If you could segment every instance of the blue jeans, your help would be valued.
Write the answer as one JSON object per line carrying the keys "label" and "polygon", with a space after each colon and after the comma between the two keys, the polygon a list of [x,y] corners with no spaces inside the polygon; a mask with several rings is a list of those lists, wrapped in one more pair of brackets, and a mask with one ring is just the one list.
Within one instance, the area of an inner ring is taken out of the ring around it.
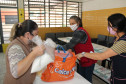
{"label": "blue jeans", "polygon": [[86,67],[82,67],[80,64],[78,68],[79,68],[78,73],[79,71],[79,74],[89,81],[91,84],[92,82],[92,77],[95,64],[90,65],[92,66]]}

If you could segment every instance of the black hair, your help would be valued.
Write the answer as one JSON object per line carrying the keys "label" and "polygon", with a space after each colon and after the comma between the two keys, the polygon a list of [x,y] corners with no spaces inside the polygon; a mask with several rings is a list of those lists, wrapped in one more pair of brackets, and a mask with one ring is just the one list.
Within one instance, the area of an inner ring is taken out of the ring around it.
{"label": "black hair", "polygon": [[[25,20],[24,22],[20,23],[18,23],[15,27],[14,35],[12,36],[11,36],[13,40],[18,37],[23,36],[24,36],[25,33],[28,32],[32,35],[34,35],[32,33],[34,29],[35,31],[38,27],[38,26],[34,21],[30,20]],[[12,32],[11,31],[11,33],[12,33]]]}
{"label": "black hair", "polygon": [[81,18],[77,16],[71,16],[70,19],[74,19],[78,24],[79,22],[79,27],[83,27]]}
{"label": "black hair", "polygon": [[[108,17],[108,22],[110,22],[112,25],[112,27],[117,28],[117,32],[122,32],[126,33],[126,18],[123,14],[119,13],[114,13],[116,14],[112,14],[112,15]],[[110,23],[108,23],[108,24],[109,24]]]}

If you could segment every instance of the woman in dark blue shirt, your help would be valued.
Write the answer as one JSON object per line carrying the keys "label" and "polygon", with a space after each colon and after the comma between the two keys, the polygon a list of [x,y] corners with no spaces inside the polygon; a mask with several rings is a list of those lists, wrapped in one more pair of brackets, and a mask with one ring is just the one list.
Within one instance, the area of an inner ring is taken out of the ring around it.
{"label": "woman in dark blue shirt", "polygon": [[126,18],[123,14],[117,13],[115,14],[114,14],[108,17],[108,25],[107,30],[108,30],[110,34],[114,35],[116,38],[114,43],[113,46],[104,52],[102,53],[85,53],[81,54],[81,53],[77,55],[77,58],[80,59],[81,57],[85,57],[96,60],[103,60],[108,58],[111,57],[112,63],[111,78],[110,80],[111,84],[126,84]]}

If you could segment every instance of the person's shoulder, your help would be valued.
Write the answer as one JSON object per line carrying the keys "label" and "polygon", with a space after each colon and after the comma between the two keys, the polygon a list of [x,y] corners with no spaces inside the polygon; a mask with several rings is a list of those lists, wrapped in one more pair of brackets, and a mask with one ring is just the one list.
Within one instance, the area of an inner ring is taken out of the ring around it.
{"label": "person's shoulder", "polygon": [[126,46],[126,41],[124,40],[120,40],[115,43],[117,44],[125,44]]}
{"label": "person's shoulder", "polygon": [[74,34],[85,35],[87,33],[82,29],[78,29],[80,30],[76,30],[74,33]]}
{"label": "person's shoulder", "polygon": [[118,44],[122,43],[126,44],[126,41],[124,40],[120,40],[115,43],[117,44],[118,42]]}
{"label": "person's shoulder", "polygon": [[22,49],[20,45],[16,44],[12,45],[9,49],[9,51],[12,50],[16,50],[14,51],[21,50]]}

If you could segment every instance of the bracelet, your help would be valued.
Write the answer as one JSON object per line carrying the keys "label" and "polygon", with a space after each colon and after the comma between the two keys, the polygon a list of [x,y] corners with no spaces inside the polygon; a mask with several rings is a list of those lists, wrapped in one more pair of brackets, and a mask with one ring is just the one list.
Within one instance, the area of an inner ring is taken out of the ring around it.
{"label": "bracelet", "polygon": [[83,57],[85,53],[85,52],[80,53],[82,54]]}

